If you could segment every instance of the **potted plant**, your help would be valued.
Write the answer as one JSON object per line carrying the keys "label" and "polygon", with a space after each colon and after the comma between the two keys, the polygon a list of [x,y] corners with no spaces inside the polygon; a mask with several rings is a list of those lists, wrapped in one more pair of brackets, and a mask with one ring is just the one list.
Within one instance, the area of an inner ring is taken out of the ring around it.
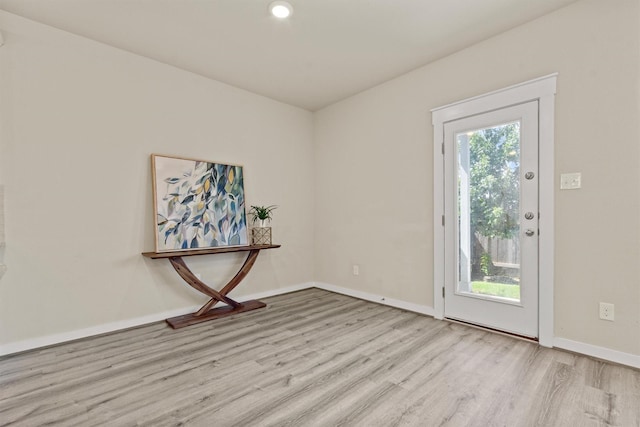
{"label": "potted plant", "polygon": [[269,245],[272,243],[271,236],[271,227],[265,225],[272,220],[272,213],[277,207],[276,205],[262,206],[258,206],[252,205],[249,210],[249,214],[252,218],[253,224],[259,223],[258,227],[254,226],[252,229],[252,243],[255,245],[265,244]]}
{"label": "potted plant", "polygon": [[252,205],[248,214],[252,216],[253,223],[259,222],[259,227],[266,227],[267,221],[271,221],[272,217],[272,213],[277,207],[276,205],[264,206],[258,206]]}

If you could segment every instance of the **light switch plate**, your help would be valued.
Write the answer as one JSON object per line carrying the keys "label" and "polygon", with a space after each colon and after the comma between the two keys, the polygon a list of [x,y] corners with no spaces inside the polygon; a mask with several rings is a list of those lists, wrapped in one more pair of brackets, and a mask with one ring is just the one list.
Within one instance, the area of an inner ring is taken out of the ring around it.
{"label": "light switch plate", "polygon": [[577,189],[581,188],[581,173],[564,173],[566,174],[561,174],[561,178],[560,189]]}

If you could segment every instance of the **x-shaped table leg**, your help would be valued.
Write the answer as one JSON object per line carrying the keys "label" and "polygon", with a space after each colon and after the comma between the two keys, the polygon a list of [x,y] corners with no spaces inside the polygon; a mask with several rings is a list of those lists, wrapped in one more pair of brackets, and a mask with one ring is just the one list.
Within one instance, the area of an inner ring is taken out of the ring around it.
{"label": "x-shaped table leg", "polygon": [[[215,318],[221,317],[265,307],[267,304],[254,300],[248,301],[241,303],[227,297],[227,294],[233,290],[244,278],[252,268],[261,249],[251,249],[244,263],[236,275],[219,291],[213,289],[204,283],[194,275],[180,256],[175,256],[168,258],[176,271],[184,281],[195,289],[204,294],[212,298],[196,312],[191,314],[167,319],[167,322],[175,329]],[[213,308],[219,302],[227,303],[228,307]]]}

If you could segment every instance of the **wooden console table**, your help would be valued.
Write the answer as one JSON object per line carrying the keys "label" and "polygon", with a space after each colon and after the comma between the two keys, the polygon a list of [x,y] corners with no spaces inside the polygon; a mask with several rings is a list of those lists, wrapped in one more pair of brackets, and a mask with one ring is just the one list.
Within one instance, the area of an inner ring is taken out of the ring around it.
{"label": "wooden console table", "polygon": [[[278,248],[282,245],[252,245],[248,246],[213,248],[167,252],[143,252],[143,256],[154,259],[168,258],[175,270],[185,282],[200,292],[210,297],[209,301],[194,313],[166,319],[167,323],[174,329],[185,327],[194,324],[247,311],[265,307],[265,303],[255,300],[246,301],[241,303],[232,299],[227,296],[244,278],[252,268],[261,250],[266,249]],[[214,254],[249,251],[249,255],[236,275],[218,292],[201,281],[190,270],[182,258],[188,256]],[[229,305],[225,307],[213,308],[220,301]]]}

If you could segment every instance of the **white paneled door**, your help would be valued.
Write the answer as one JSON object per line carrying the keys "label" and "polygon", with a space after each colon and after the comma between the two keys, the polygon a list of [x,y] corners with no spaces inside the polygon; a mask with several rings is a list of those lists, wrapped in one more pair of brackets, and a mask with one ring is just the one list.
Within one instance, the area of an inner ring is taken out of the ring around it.
{"label": "white paneled door", "polygon": [[538,223],[539,219],[538,196],[539,192],[538,153],[538,101],[536,100],[451,121],[444,123],[445,279],[444,317],[455,319],[533,338],[538,337]]}

